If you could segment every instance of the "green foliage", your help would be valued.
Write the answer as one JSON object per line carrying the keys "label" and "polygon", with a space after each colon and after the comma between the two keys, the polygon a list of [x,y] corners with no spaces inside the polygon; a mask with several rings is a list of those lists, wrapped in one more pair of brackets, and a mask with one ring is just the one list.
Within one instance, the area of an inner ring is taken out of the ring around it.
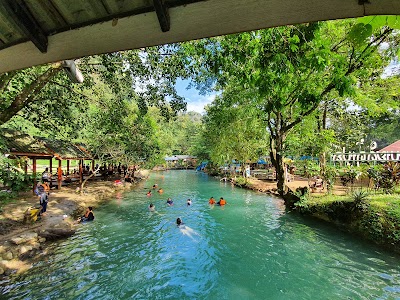
{"label": "green foliage", "polygon": [[32,177],[28,175],[25,175],[23,168],[26,163],[25,159],[11,159],[3,157],[0,160],[0,183],[12,191],[22,191],[27,190],[30,188],[33,181]]}
{"label": "green foliage", "polygon": [[368,175],[374,182],[374,188],[377,190],[382,189],[386,194],[390,194],[394,193],[395,187],[400,181],[400,164],[397,162],[388,162],[387,164],[374,166],[373,168],[368,169]]}
{"label": "green foliage", "polygon": [[236,185],[241,186],[245,186],[247,182],[247,179],[245,177],[241,176],[240,176],[236,178],[235,181]]}
{"label": "green foliage", "polygon": [[371,26],[373,30],[374,30],[383,26],[387,26],[392,28],[395,29],[400,29],[400,16],[392,15],[388,15],[390,16],[372,16],[364,17],[357,20],[362,24],[366,24]]}
{"label": "green foliage", "polygon": [[350,31],[348,35],[351,42],[355,44],[355,46],[358,46],[364,43],[371,35],[373,31],[373,27],[369,24],[359,23],[353,26]]}
{"label": "green foliage", "polygon": [[353,185],[354,184],[356,179],[361,175],[361,172],[352,167],[345,169],[340,172],[339,172],[342,185],[345,187],[349,184]]}
{"label": "green foliage", "polygon": [[323,179],[326,183],[327,188],[328,192],[330,192],[332,191],[335,180],[338,174],[338,172],[335,166],[326,166],[325,171],[325,172],[323,175]]}
{"label": "green foliage", "polygon": [[309,178],[319,175],[320,171],[320,168],[317,162],[309,160],[305,160],[297,162],[296,161],[296,165],[298,165],[298,169],[302,176]]}
{"label": "green foliage", "polygon": [[297,207],[297,210],[305,214],[312,214],[316,216],[336,222],[340,222],[349,230],[357,233],[374,242],[379,244],[390,245],[396,247],[400,246],[400,202],[397,195],[368,195],[365,191],[359,190],[353,192],[352,196],[343,196],[331,195],[315,198],[311,197],[303,203]]}
{"label": "green foliage", "polygon": [[[370,24],[358,23],[353,20],[324,22],[274,28],[182,44],[182,52],[191,59],[188,70],[197,85],[204,89],[218,90],[222,92],[215,106],[226,111],[242,107],[243,111],[253,108],[259,113],[251,115],[259,118],[267,128],[270,145],[271,158],[278,174],[278,190],[283,191],[284,182],[282,158],[287,150],[287,139],[300,123],[305,122],[306,117],[312,115],[322,102],[338,96],[355,96],[359,82],[367,81],[382,70],[394,56],[394,51],[377,51],[382,43],[389,42],[394,49],[398,49],[398,44],[394,42],[396,35],[392,35],[392,29],[385,27],[374,27]],[[336,139],[332,131],[320,131],[319,143],[308,143],[317,146],[312,152],[325,151]],[[225,142],[210,151],[211,159],[222,163],[232,158],[227,150],[229,144]],[[221,118],[223,126],[228,123]]]}
{"label": "green foliage", "polygon": [[358,190],[354,190],[351,195],[351,199],[357,204],[364,202],[367,200],[369,195],[368,192],[361,189],[356,189]]}

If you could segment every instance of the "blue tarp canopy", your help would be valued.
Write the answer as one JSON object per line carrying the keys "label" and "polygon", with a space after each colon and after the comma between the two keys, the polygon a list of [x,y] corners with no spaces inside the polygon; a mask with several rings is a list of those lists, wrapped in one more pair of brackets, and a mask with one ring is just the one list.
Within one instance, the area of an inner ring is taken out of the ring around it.
{"label": "blue tarp canopy", "polygon": [[259,159],[257,162],[257,164],[267,164],[265,160],[263,159]]}

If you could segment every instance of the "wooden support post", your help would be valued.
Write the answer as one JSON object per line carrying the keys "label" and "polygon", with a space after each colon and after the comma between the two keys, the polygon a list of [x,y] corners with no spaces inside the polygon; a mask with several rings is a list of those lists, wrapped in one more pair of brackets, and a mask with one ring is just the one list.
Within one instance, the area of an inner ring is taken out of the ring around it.
{"label": "wooden support post", "polygon": [[83,160],[80,160],[79,163],[79,178],[80,186],[82,186],[83,178]]}
{"label": "wooden support post", "polygon": [[52,186],[52,177],[53,173],[52,169],[53,165],[52,164],[52,159],[53,159],[51,156],[49,164],[50,169],[49,172],[50,170],[49,181],[50,189]]}
{"label": "wooden support post", "polygon": [[62,176],[62,161],[60,160],[58,160],[57,178],[58,188],[58,190],[61,190]]}
{"label": "wooden support post", "polygon": [[91,169],[93,173],[95,169],[95,160],[92,159],[91,162]]}
{"label": "wooden support post", "polygon": [[33,162],[33,188],[32,190],[33,194],[36,187],[37,183],[36,178],[37,169],[36,171],[36,158],[34,157],[32,158]]}
{"label": "wooden support post", "polygon": [[70,160],[67,160],[67,175],[70,175]]}
{"label": "wooden support post", "polygon": [[159,22],[162,32],[168,32],[170,29],[170,19],[168,11],[168,9],[165,4],[164,1],[165,0],[153,0],[153,5],[155,9]]}

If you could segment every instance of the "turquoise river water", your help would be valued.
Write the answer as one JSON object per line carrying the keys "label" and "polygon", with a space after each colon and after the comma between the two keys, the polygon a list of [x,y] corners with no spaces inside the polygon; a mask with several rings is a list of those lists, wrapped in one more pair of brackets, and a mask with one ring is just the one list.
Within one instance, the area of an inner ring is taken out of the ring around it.
{"label": "turquoise river water", "polygon": [[[151,175],[150,179],[142,183],[133,191],[116,197],[95,211],[96,221],[81,226],[75,236],[59,243],[55,254],[36,264],[25,274],[0,284],[1,299],[222,299],[400,299],[400,276],[399,257],[337,230],[328,224],[303,218],[295,214],[286,212],[280,199],[238,188],[193,171],[171,171]],[[228,203],[225,207],[210,207],[207,200],[210,196],[226,198]],[[164,194],[147,197],[145,192],[155,183],[164,188]],[[180,228],[175,225],[176,217],[181,217],[186,225]],[[157,212],[149,212],[147,208],[151,201],[156,205]],[[167,197],[171,197],[175,204],[171,208],[165,205]],[[190,197],[193,205],[187,208],[186,201]]]}

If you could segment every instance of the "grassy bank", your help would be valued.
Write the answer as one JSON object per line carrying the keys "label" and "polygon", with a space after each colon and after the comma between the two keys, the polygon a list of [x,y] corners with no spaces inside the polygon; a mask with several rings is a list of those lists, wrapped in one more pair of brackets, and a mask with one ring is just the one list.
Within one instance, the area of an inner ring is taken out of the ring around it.
{"label": "grassy bank", "polygon": [[392,194],[379,194],[362,190],[356,190],[344,196],[332,195],[311,195],[304,197],[295,204],[295,209],[301,213],[306,215],[310,215],[332,222],[349,231],[357,234],[376,243],[390,248],[400,253],[400,195],[399,190]]}

